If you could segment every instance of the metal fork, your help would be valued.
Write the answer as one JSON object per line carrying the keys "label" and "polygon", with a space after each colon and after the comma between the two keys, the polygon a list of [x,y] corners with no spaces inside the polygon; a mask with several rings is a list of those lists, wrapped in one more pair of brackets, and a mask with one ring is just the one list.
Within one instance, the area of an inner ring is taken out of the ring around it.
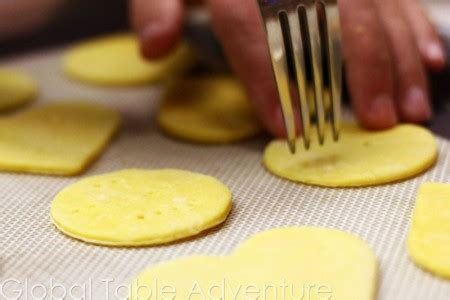
{"label": "metal fork", "polygon": [[[295,153],[297,135],[294,114],[294,109],[297,105],[292,101],[290,80],[295,79],[302,122],[304,147],[310,149],[312,122],[307,92],[309,82],[313,85],[315,114],[316,127],[320,146],[324,143],[327,119],[331,124],[333,138],[336,142],[339,138],[341,101],[342,67],[339,16],[336,0],[258,0],[260,11],[266,30],[271,59],[280,99],[290,153]],[[325,109],[324,98],[325,81],[330,91],[330,109]]]}

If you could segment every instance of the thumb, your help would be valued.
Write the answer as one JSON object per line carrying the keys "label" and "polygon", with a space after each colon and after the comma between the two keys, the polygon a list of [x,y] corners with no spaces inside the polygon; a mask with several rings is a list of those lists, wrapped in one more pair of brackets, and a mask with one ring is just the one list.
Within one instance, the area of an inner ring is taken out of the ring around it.
{"label": "thumb", "polygon": [[131,0],[130,7],[130,17],[133,28],[138,33],[140,41],[142,54],[146,57],[154,59],[164,56],[170,52],[178,42],[182,32],[183,16],[184,12],[181,0]]}

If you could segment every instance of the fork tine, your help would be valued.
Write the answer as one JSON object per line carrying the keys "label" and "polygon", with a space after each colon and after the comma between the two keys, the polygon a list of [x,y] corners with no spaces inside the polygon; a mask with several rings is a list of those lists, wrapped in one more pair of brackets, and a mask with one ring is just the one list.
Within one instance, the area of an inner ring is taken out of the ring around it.
{"label": "fork tine", "polygon": [[308,38],[312,68],[313,77],[314,93],[317,123],[317,127],[319,142],[322,145],[324,141],[325,131],[325,113],[323,97],[323,77],[321,43],[319,24],[317,9],[317,1],[313,0],[307,0],[304,5],[305,6],[308,29]]}
{"label": "fork tine", "polygon": [[288,18],[291,40],[291,49],[293,54],[298,94],[299,99],[303,133],[303,140],[306,149],[309,149],[310,145],[311,129],[310,111],[307,90],[307,84],[305,68],[305,54],[300,27],[301,27],[299,16],[299,5],[295,4],[288,12]]}
{"label": "fork tine", "polygon": [[341,42],[340,31],[339,14],[336,0],[326,0],[326,2],[321,4],[324,6],[326,28],[326,41],[327,59],[329,74],[331,105],[331,115],[333,138],[336,142],[339,138],[339,134],[341,125],[341,114],[342,80],[342,75]]}
{"label": "fork tine", "polygon": [[268,42],[273,69],[273,70],[277,85],[280,99],[283,116],[287,132],[288,145],[291,153],[295,153],[295,144],[296,134],[294,113],[290,94],[288,65],[282,30],[278,14],[273,17],[265,21],[267,33]]}
{"label": "fork tine", "polygon": [[[333,138],[336,142],[339,138],[340,124],[342,72],[340,29],[339,24],[339,15],[337,7],[337,0],[257,0],[263,22],[265,26],[274,75],[277,84],[288,140],[289,148],[294,154],[296,133],[294,110],[290,92],[290,80],[296,78],[300,107],[302,118],[304,146],[307,150],[310,146],[313,117],[315,120],[319,144],[323,145],[325,137],[326,123],[330,120],[332,124]],[[331,107],[325,107],[325,82],[330,91]],[[315,111],[310,113],[310,97],[313,101]],[[309,93],[309,82],[312,81],[313,93]]]}

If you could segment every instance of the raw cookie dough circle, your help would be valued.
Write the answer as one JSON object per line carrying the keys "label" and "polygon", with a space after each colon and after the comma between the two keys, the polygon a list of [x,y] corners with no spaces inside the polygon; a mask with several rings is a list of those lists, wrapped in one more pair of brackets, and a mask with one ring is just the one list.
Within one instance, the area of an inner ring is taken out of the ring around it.
{"label": "raw cookie dough circle", "polygon": [[426,183],[421,186],[418,193],[417,199],[408,240],[408,250],[411,258],[416,264],[437,275],[450,279],[450,184],[430,183]]}
{"label": "raw cookie dough circle", "polygon": [[72,237],[91,243],[118,246],[138,246],[160,244],[170,242],[195,235],[223,222],[229,214],[231,207],[231,193],[227,187],[215,178],[197,173],[173,169],[153,170],[130,169],[87,178],[64,189],[55,198],[51,207],[51,214],[54,224],[63,232]]}
{"label": "raw cookie dough circle", "polygon": [[[198,256],[180,259],[158,265],[143,272],[130,285],[131,300],[154,299],[161,295],[160,286],[170,286],[176,290],[176,299],[188,299],[192,291],[204,293],[190,299],[258,299],[283,299],[300,299],[299,295],[310,287],[311,295],[306,295],[304,299],[328,299],[330,295],[337,300],[346,300],[350,299],[367,300],[374,299],[376,294],[377,270],[376,258],[367,244],[354,235],[333,229],[310,227],[277,228],[255,235],[243,243],[232,255],[224,257]],[[140,286],[152,288],[152,297],[147,298],[147,291],[143,288],[137,293]],[[251,295],[246,293],[247,287],[254,287]],[[289,297],[293,293],[296,297]],[[159,287],[154,286],[156,281]],[[259,290],[259,295],[254,291]],[[283,288],[283,284],[289,287]]]}
{"label": "raw cookie dough circle", "polygon": [[266,147],[263,160],[266,167],[270,172],[278,176],[297,182],[314,185],[332,187],[351,187],[377,185],[398,181],[417,175],[431,167],[435,163],[437,156],[437,145],[434,137],[427,129],[414,125],[400,125],[386,131],[366,131],[354,125],[343,125],[340,140],[336,143],[329,140],[322,146],[318,146],[316,138],[312,143],[312,149],[306,151],[300,138],[297,142],[297,151],[294,156],[290,154],[286,141],[282,140],[273,141]]}
{"label": "raw cookie dough circle", "polygon": [[[314,89],[312,86],[308,86],[307,90],[307,94],[310,112],[311,117],[315,119],[316,111],[314,95]],[[330,93],[328,89],[323,90],[323,97],[324,109],[326,113],[331,113],[331,97]]]}
{"label": "raw cookie dough circle", "polygon": [[74,47],[68,51],[64,58],[64,69],[67,75],[77,80],[89,83],[104,85],[115,85],[119,86],[138,85],[164,80],[173,75],[184,70],[192,64],[193,59],[191,51],[186,44],[182,44],[170,55],[162,60],[152,61],[148,61],[141,57],[137,37],[131,34],[118,34],[88,41]]}
{"label": "raw cookie dough circle", "polygon": [[85,102],[56,102],[34,107],[25,111],[0,119],[0,170],[8,171],[60,175],[74,175],[81,172],[101,153],[120,126],[120,117],[118,113],[106,107],[96,104]]}
{"label": "raw cookie dough circle", "polygon": [[163,130],[174,137],[190,141],[204,143],[229,143],[254,136],[261,131],[259,124],[248,101],[246,94],[241,85],[234,78],[217,76],[212,77],[184,79],[170,88],[163,102],[158,115],[158,123]]}
{"label": "raw cookie dough circle", "polygon": [[33,79],[26,75],[20,72],[9,70],[4,69],[0,69],[0,111],[15,108],[22,105],[30,102],[36,97],[38,93],[38,89],[36,84]]}

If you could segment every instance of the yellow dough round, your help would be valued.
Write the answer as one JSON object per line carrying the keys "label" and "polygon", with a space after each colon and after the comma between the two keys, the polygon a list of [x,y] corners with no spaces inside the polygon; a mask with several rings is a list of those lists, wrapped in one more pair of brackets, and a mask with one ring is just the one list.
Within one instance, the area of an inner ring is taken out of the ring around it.
{"label": "yellow dough round", "polygon": [[148,170],[130,169],[87,178],[64,189],[55,198],[51,207],[51,217],[58,229],[70,236],[91,243],[118,246],[138,246],[160,244],[170,242],[195,235],[223,222],[229,214],[231,207],[231,193],[227,187],[219,181],[209,176],[186,171],[170,169],[156,170]]}
{"label": "yellow dough round", "polygon": [[36,98],[38,93],[38,89],[36,84],[33,79],[26,75],[20,72],[9,70],[4,69],[0,69],[0,111],[15,108],[24,104],[28,103]]}
{"label": "yellow dough round", "polygon": [[166,79],[188,68],[193,63],[193,56],[191,51],[186,44],[182,44],[170,55],[162,60],[152,61],[148,61],[141,57],[137,37],[131,34],[118,34],[88,41],[74,47],[68,51],[64,58],[64,69],[67,75],[74,79],[89,83],[104,85],[113,85],[122,86],[148,84],[149,83]]}
{"label": "yellow dough round", "polygon": [[[308,86],[307,91],[308,102],[310,111],[310,115],[315,118],[316,110],[314,96],[314,90],[313,86]],[[323,90],[323,97],[324,109],[327,114],[327,112],[331,113],[331,97],[330,93],[328,89]]]}
{"label": "yellow dough round", "polygon": [[450,279],[450,184],[434,183],[426,183],[421,186],[418,193],[416,205],[414,212],[408,240],[408,250],[411,258],[416,264],[437,275]]}
{"label": "yellow dough round", "polygon": [[229,143],[257,135],[261,129],[249,103],[245,92],[240,84],[234,78],[217,76],[210,77],[185,79],[177,83],[170,89],[165,98],[158,114],[158,123],[163,130],[174,137],[190,141],[202,143]]}
{"label": "yellow dough round", "polygon": [[118,113],[106,107],[97,104],[86,102],[55,102],[35,107],[4,118],[0,118],[0,170],[8,171],[60,175],[74,175],[83,171],[103,150],[120,127],[121,120]]}
{"label": "yellow dough round", "polygon": [[343,125],[340,139],[336,144],[329,139],[321,147],[314,139],[310,150],[305,150],[301,138],[297,142],[297,151],[294,155],[290,154],[286,141],[282,140],[273,141],[266,147],[263,160],[266,167],[273,174],[296,182],[329,187],[351,187],[377,185],[398,181],[417,175],[431,167],[435,163],[437,156],[437,145],[434,137],[427,129],[414,125],[400,125],[388,130],[375,132],[363,130],[354,125]]}
{"label": "yellow dough round", "polygon": [[225,257],[199,256],[180,259],[158,265],[143,272],[132,282],[130,287],[132,300],[155,299],[224,299],[228,300],[261,299],[283,299],[287,300],[300,299],[370,300],[376,297],[377,265],[375,256],[367,244],[354,235],[333,229],[309,227],[275,229],[255,235],[243,243],[232,255]]}

